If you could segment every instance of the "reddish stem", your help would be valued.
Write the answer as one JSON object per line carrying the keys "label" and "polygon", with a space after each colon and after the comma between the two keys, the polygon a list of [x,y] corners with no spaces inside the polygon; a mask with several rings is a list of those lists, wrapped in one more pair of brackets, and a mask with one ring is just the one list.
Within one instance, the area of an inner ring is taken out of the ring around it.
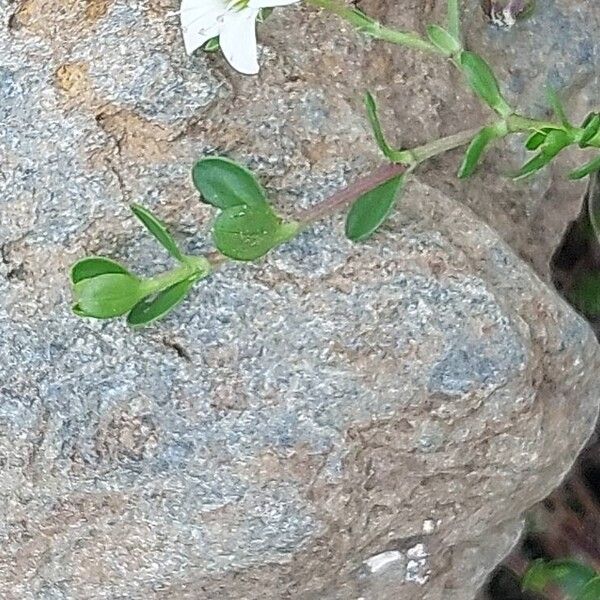
{"label": "reddish stem", "polygon": [[345,188],[335,193],[327,199],[312,207],[306,209],[302,211],[296,216],[296,220],[304,225],[308,225],[313,223],[342,210],[351,204],[361,196],[370,190],[382,184],[405,171],[406,166],[398,164],[389,164],[375,170],[369,175],[355,181]]}

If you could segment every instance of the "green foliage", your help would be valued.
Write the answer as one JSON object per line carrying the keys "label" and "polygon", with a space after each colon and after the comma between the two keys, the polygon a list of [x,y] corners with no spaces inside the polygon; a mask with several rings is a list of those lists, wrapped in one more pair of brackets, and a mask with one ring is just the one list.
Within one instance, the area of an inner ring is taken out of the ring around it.
{"label": "green foliage", "polygon": [[443,28],[437,25],[431,25],[427,27],[427,32],[429,40],[443,53],[450,57],[457,54],[462,50],[460,41]]}
{"label": "green foliage", "polygon": [[547,88],[547,95],[551,106],[555,115],[560,121],[563,126],[568,129],[571,127],[570,123],[566,114],[564,107],[555,90],[551,88]]}
{"label": "green foliage", "polygon": [[294,223],[286,223],[272,211],[269,206],[255,207],[241,205],[226,209],[219,214],[214,225],[213,236],[217,247],[222,254],[234,260],[245,261],[256,260],[264,255],[277,245],[293,237],[298,232],[298,225]]}
{"label": "green foliage", "polygon": [[549,132],[555,130],[562,130],[562,127],[545,127],[534,131],[527,139],[525,145],[526,149],[532,151],[537,150],[545,141]]}
{"label": "green foliage", "polygon": [[499,114],[505,118],[512,114],[513,110],[504,99],[500,91],[499,85],[493,72],[485,60],[475,53],[468,51],[463,51],[460,55],[460,63],[470,86],[475,93],[494,110]]}
{"label": "green foliage", "polygon": [[354,7],[350,9],[354,17],[353,22],[356,27],[366,32],[370,32],[374,26],[378,26],[378,23],[372,18],[367,16],[364,12],[357,8]]}
{"label": "green foliage", "polygon": [[144,296],[144,288],[140,279],[128,273],[105,273],[82,279],[74,284],[74,294],[76,301],[73,309],[78,315],[104,319],[123,315],[136,305]]}
{"label": "green foliage", "polygon": [[148,324],[166,315],[184,300],[184,299],[196,280],[195,276],[191,276],[180,281],[154,295],[145,298],[135,305],[132,309],[127,318],[128,325],[137,326]]}
{"label": "green foliage", "polygon": [[460,26],[460,13],[459,0],[448,0],[447,18],[448,26],[448,30],[451,36],[455,39],[460,41],[461,37]]}
{"label": "green foliage", "polygon": [[110,259],[101,257],[88,257],[77,262],[71,269],[71,278],[73,285],[87,279],[106,274],[128,274],[128,271],[118,263]]}
{"label": "green foliage", "polygon": [[203,51],[208,53],[212,53],[217,52],[220,50],[220,46],[219,39],[218,37],[214,37],[207,41],[202,48]]}
{"label": "green foliage", "polygon": [[379,118],[377,105],[373,95],[368,91],[365,96],[365,106],[368,118],[373,131],[374,136],[378,146],[382,152],[391,162],[402,163],[404,159],[404,153],[401,151],[393,149],[388,143],[383,132],[382,126]]}
{"label": "green foliage", "polygon": [[407,172],[389,180],[359,197],[352,207],[346,219],[346,236],[352,241],[357,242],[364,241],[374,234],[389,216],[402,193],[406,184]]}
{"label": "green foliage", "polygon": [[468,147],[458,173],[458,177],[462,179],[470,177],[475,171],[485,150],[490,143],[498,137],[497,129],[488,126],[481,129],[478,133],[472,140]]}
{"label": "green foliage", "polygon": [[147,229],[155,238],[167,251],[172,257],[181,262],[185,260],[183,255],[174,239],[168,231],[163,223],[159,220],[146,209],[137,204],[132,204],[130,208],[134,214],[144,225]]}
{"label": "green foliage", "polygon": [[262,206],[267,204],[266,194],[257,180],[250,171],[231,160],[223,157],[208,157],[202,159],[195,164],[192,170],[193,183],[205,202],[223,210],[229,208],[241,205],[254,206]]}
{"label": "green foliage", "polygon": [[596,578],[588,582],[581,591],[576,597],[576,600],[600,600],[600,576],[597,574]]}
{"label": "green foliage", "polygon": [[551,585],[557,587],[572,600],[598,600],[599,596],[590,595],[593,591],[598,592],[599,575],[593,569],[573,560],[567,559],[548,561],[541,559],[534,562],[524,576],[522,582],[523,590],[542,594]]}
{"label": "green foliage", "polygon": [[596,171],[600,170],[600,156],[597,157],[585,164],[581,167],[573,171],[569,174],[569,178],[573,180],[577,180],[587,176]]}
{"label": "green foliage", "polygon": [[520,179],[528,176],[543,168],[551,162],[561,151],[572,143],[572,140],[568,133],[561,129],[551,129],[546,135],[539,147],[539,151],[537,155],[524,164],[519,171],[515,174],[514,179]]}
{"label": "green foliage", "polygon": [[579,145],[582,149],[588,147],[593,139],[600,131],[600,114],[595,113],[591,113],[582,124],[582,128],[583,130],[579,141]]}
{"label": "green foliage", "polygon": [[600,315],[600,274],[590,273],[578,280],[569,293],[569,299],[571,303],[584,313],[591,316],[596,316]]}
{"label": "green foliage", "polygon": [[[402,175],[392,164],[335,194],[321,204],[300,212],[297,221],[286,221],[274,211],[261,184],[252,172],[228,158],[214,156],[202,158],[192,168],[192,180],[203,202],[216,209],[212,237],[218,252],[204,258],[184,254],[163,222],[137,203],[130,206],[133,213],[176,262],[177,267],[151,278],[140,278],[112,259],[92,256],[82,259],[72,267],[71,276],[76,314],[87,317],[108,318],[127,314],[129,325],[138,326],[158,320],[179,305],[196,282],[206,277],[225,260],[249,261],[258,259],[280,244],[292,238],[313,222],[351,205],[346,221],[346,235],[352,242],[364,241],[374,234],[388,218],[403,192],[409,175],[424,162],[446,151],[468,145],[457,175],[462,179],[473,176],[490,144],[509,135],[526,133],[525,149],[535,153],[514,176],[520,178],[533,174],[552,162],[563,149],[575,144],[583,148],[600,148],[600,113],[591,112],[579,128],[571,125],[556,91],[548,90],[548,99],[559,122],[537,120],[516,114],[503,96],[499,83],[489,64],[479,55],[464,49],[460,31],[459,0],[447,0],[447,27],[429,25],[426,38],[415,32],[397,30],[384,26],[358,9],[338,0],[306,0],[309,4],[335,13],[370,37],[444,57],[461,71],[473,92],[499,115],[496,120],[410,149],[395,149],[386,140],[374,96],[367,92],[365,100],[367,116],[379,149],[388,160],[408,167]],[[578,572],[580,585],[588,573],[564,561],[534,565],[524,582],[532,588],[538,588],[551,579],[567,588]],[[600,276],[590,276],[574,289],[573,301],[600,315]],[[569,174],[572,179],[579,179],[600,170],[599,156]],[[590,580],[585,583],[577,600],[591,600],[600,584]],[[208,52],[219,49],[219,38],[212,38],[202,48]],[[271,9],[262,9],[257,17],[261,23],[269,16]],[[598,219],[591,213],[596,234],[600,237]]]}
{"label": "green foliage", "polygon": [[206,259],[200,257],[186,256],[182,253],[162,222],[146,209],[138,205],[132,205],[131,209],[135,215],[159,242],[181,264],[177,268],[163,275],[152,278],[142,279],[134,275],[116,261],[103,257],[87,257],[77,262],[71,269],[71,279],[74,299],[73,312],[79,316],[103,319],[117,317],[129,313],[128,322],[133,325],[145,324],[165,315],[181,301],[194,283],[210,274],[212,267]]}
{"label": "green foliage", "polygon": [[194,183],[206,202],[221,210],[214,224],[213,236],[217,249],[224,255],[234,260],[249,261],[259,258],[279,244],[293,237],[298,231],[298,224],[284,221],[269,207],[266,194],[261,185],[250,171],[229,159],[221,157],[210,157],[198,161],[194,167],[192,173]]}

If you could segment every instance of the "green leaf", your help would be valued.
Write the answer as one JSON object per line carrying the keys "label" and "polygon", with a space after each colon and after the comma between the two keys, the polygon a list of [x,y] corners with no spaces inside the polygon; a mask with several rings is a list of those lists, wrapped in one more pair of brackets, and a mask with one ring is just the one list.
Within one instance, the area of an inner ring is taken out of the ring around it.
{"label": "green leaf", "polygon": [[404,189],[407,176],[406,172],[389,180],[362,195],[352,206],[347,217],[345,231],[347,237],[354,242],[364,241],[368,238],[383,224],[390,214],[394,206]]}
{"label": "green leaf", "polygon": [[180,281],[155,295],[151,297],[145,298],[133,307],[127,318],[128,325],[137,326],[148,324],[161,318],[171,311],[183,301],[189,291],[196,281],[196,277],[190,277]]}
{"label": "green leaf", "polygon": [[458,173],[458,177],[462,179],[470,177],[476,169],[482,155],[490,142],[497,138],[497,133],[494,127],[484,127],[477,133],[470,143],[465,154],[464,158]]}
{"label": "green leaf", "polygon": [[600,600],[600,576],[596,576],[596,578],[589,582],[584,588],[581,592],[576,598],[576,600]]}
{"label": "green leaf", "polygon": [[516,180],[524,178],[545,167],[552,159],[540,153],[535,156],[523,165],[519,170],[512,178]]}
{"label": "green leaf", "polygon": [[461,44],[454,36],[440,26],[434,24],[427,27],[427,32],[429,39],[432,43],[435,46],[448,56],[453,56],[461,51]]}
{"label": "green leaf", "polygon": [[493,72],[485,60],[473,52],[467,51],[463,51],[460,56],[460,63],[470,85],[474,92],[488,104],[494,110],[504,117],[511,115],[513,111],[501,94],[497,80]]}
{"label": "green leaf", "polygon": [[207,41],[202,48],[203,52],[211,53],[216,52],[220,50],[220,47],[219,36],[212,38]]}
{"label": "green leaf", "polygon": [[560,151],[570,144],[570,137],[563,129],[553,129],[548,132],[544,141],[539,147],[539,153],[529,161],[515,174],[514,179],[520,179],[528,176],[544,167],[548,164],[557,156]]}
{"label": "green leaf", "polygon": [[600,275],[596,274],[587,274],[578,281],[570,291],[568,295],[570,302],[578,309],[589,316],[596,316],[600,314]]}
{"label": "green leaf", "polygon": [[79,315],[103,319],[124,315],[144,297],[145,291],[140,279],[129,274],[117,273],[107,273],[79,281],[74,286],[75,305],[73,309]]}
{"label": "green leaf", "polygon": [[105,274],[124,274],[129,275],[128,270],[115,261],[102,257],[87,257],[75,263],[71,269],[71,280],[74,285],[86,279]]}
{"label": "green leaf", "polygon": [[526,139],[525,146],[527,150],[532,151],[537,150],[545,140],[547,133],[545,130],[535,131]]}
{"label": "green leaf", "polygon": [[583,127],[583,131],[578,145],[582,148],[586,148],[590,140],[596,136],[600,130],[600,114],[592,114],[590,119],[586,121]]}
{"label": "green leaf", "polygon": [[272,211],[268,205],[254,207],[242,205],[228,208],[222,211],[217,218],[214,225],[213,235],[216,246],[221,253],[235,260],[246,261],[254,260],[264,255],[274,247],[294,236],[298,230],[298,223],[286,223]]}
{"label": "green leaf", "polygon": [[554,158],[557,154],[571,143],[571,139],[567,133],[563,130],[557,130],[552,130],[548,133],[544,142],[540,147],[540,151],[547,157]]}
{"label": "green leaf", "polygon": [[140,205],[133,203],[130,207],[135,216],[140,220],[147,229],[168,252],[176,259],[181,262],[185,262],[185,258],[178,247],[176,242],[169,232],[164,224],[149,211]]}
{"label": "green leaf", "polygon": [[360,29],[368,30],[378,23],[358,8],[350,8],[351,11],[355,17],[352,21],[353,24]]}
{"label": "green leaf", "polygon": [[205,202],[221,209],[225,209],[241,205],[254,206],[260,206],[268,204],[264,190],[250,171],[229,159],[221,157],[208,157],[200,160],[193,166],[192,175],[194,185],[201,194]]}
{"label": "green leaf", "polygon": [[402,162],[402,152],[392,148],[386,141],[378,114],[377,104],[373,96],[370,92],[367,92],[365,96],[365,105],[368,118],[373,131],[374,136],[378,146],[384,155],[392,162]]}
{"label": "green leaf", "polygon": [[572,560],[565,559],[548,562],[541,560],[535,561],[525,575],[522,582],[522,586],[524,590],[539,593],[543,592],[546,587],[550,585],[556,585],[560,587],[563,592],[575,598],[597,575],[593,569]]}
{"label": "green leaf", "polygon": [[556,92],[553,88],[547,88],[547,96],[555,115],[561,122],[565,127],[570,128],[571,126],[566,114],[564,107],[558,96]]}
{"label": "green leaf", "polygon": [[540,129],[533,132],[526,141],[525,146],[528,150],[532,151],[536,150],[544,143],[549,132],[557,129],[562,130],[557,127],[545,127]]}
{"label": "green leaf", "polygon": [[267,7],[259,9],[259,13],[257,17],[257,21],[262,24],[263,23],[267,20],[269,16],[273,13],[274,9],[273,7]]}
{"label": "green leaf", "polygon": [[577,180],[587,176],[596,171],[600,170],[600,156],[599,156],[587,163],[581,167],[573,171],[569,175],[570,180]]}

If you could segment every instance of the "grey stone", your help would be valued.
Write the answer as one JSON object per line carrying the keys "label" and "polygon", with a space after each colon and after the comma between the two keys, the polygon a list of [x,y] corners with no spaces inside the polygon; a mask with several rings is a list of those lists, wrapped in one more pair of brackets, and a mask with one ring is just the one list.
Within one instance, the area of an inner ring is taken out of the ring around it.
{"label": "grey stone", "polygon": [[142,201],[166,220],[190,252],[211,248],[205,225],[212,215],[191,190],[188,174],[191,163],[203,153],[228,152],[266,176],[270,192],[285,212],[318,201],[376,163],[375,151],[357,104],[365,84],[362,63],[373,47],[334,21],[300,9],[277,11],[261,34],[263,71],[257,80],[231,74],[219,56],[186,58],[173,21],[168,16],[177,2],[0,0],[2,31],[0,38],[0,298],[0,502],[0,597],[9,599],[300,599],[467,599],[519,534],[521,512],[556,486],[591,430],[597,408],[598,354],[589,329],[502,243],[501,238],[456,201],[415,181],[393,223],[370,243],[354,247],[343,239],[340,219],[319,225],[256,266],[229,266],[203,284],[177,312],[157,326],[134,333],[121,322],[82,322],[69,313],[68,265],[86,253],[108,254],[149,273],[165,267],[166,259],[128,214],[126,202]]}

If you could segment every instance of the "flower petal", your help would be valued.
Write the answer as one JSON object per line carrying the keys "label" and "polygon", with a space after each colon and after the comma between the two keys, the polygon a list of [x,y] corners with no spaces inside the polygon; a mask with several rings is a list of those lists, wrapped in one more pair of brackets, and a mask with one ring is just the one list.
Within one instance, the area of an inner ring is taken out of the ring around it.
{"label": "flower petal", "polygon": [[220,45],[224,55],[233,68],[244,74],[252,75],[260,72],[257,57],[257,47],[255,25],[258,9],[246,8],[241,10],[229,12],[225,16],[220,35]]}
{"label": "flower petal", "polygon": [[186,53],[191,54],[210,39],[219,35],[223,22],[223,18],[227,11],[227,3],[223,0],[182,0],[180,11],[180,19]]}
{"label": "flower petal", "polygon": [[248,6],[251,8],[268,8],[280,6],[290,5],[299,2],[299,0],[249,0]]}

